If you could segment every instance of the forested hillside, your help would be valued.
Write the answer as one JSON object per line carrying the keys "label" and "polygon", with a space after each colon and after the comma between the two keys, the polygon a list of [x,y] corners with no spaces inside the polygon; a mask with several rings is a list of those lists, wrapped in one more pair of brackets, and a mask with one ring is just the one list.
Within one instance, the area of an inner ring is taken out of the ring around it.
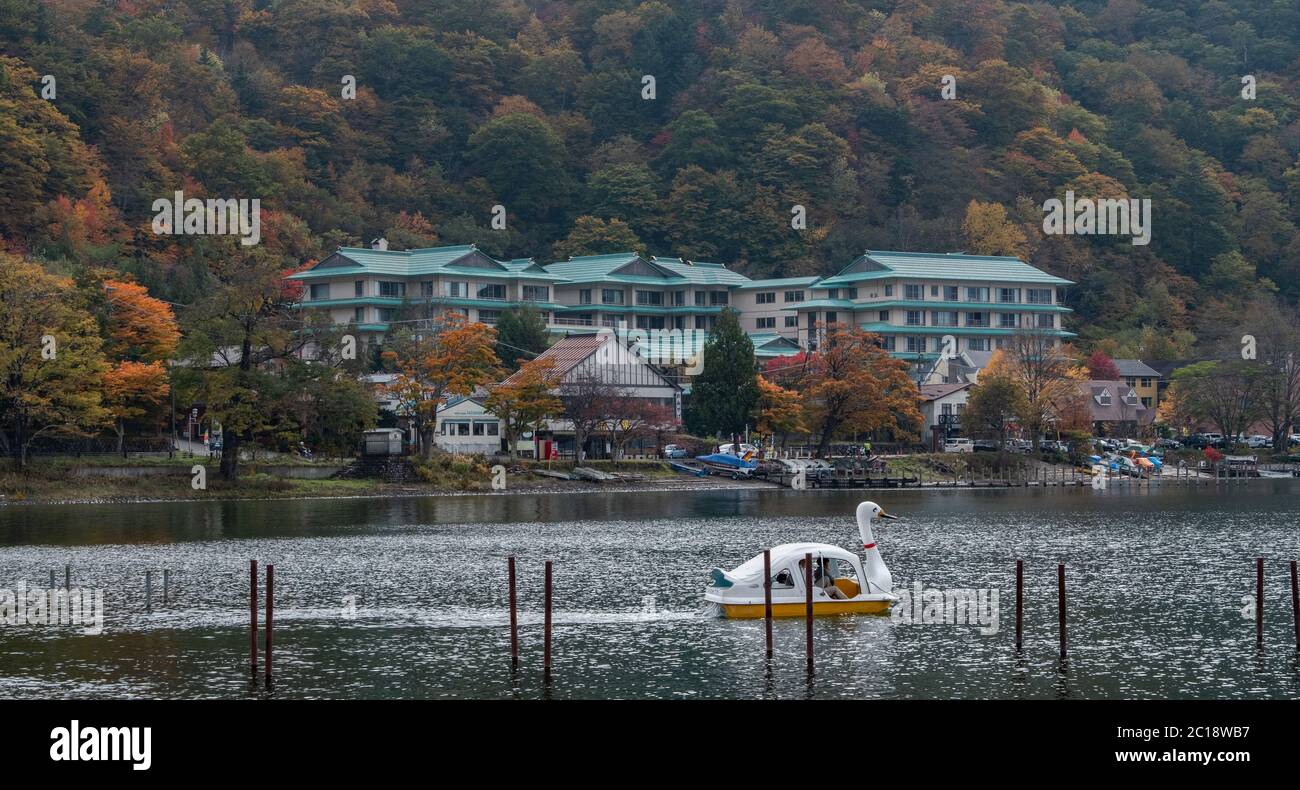
{"label": "forested hillside", "polygon": [[[152,234],[153,201],[183,189],[186,196],[262,199],[262,251],[293,269],[338,247],[385,235],[395,247],[474,242],[496,256],[553,258],[626,249],[726,263],[752,277],[831,273],[866,248],[1021,254],[1035,265],[1078,282],[1068,294],[1084,344],[1109,337],[1111,352],[1173,359],[1219,339],[1260,292],[1276,291],[1293,305],[1300,296],[1300,7],[1293,0],[1057,2],[780,0],[574,0],[565,3],[500,0],[0,0],[0,234],[7,249],[66,275],[99,266],[134,276],[160,298],[191,305],[209,293],[215,260],[232,249],[211,239]],[[1042,204],[1066,192],[1151,199],[1154,226],[1150,245],[1134,246],[1128,237],[1044,236]],[[794,205],[807,207],[807,229],[790,228]],[[506,206],[507,229],[490,228],[495,204]],[[955,99],[941,96],[945,74],[954,77]],[[54,98],[41,98],[45,75],[53,76]],[[1253,77],[1254,98],[1242,97],[1245,76]]]}

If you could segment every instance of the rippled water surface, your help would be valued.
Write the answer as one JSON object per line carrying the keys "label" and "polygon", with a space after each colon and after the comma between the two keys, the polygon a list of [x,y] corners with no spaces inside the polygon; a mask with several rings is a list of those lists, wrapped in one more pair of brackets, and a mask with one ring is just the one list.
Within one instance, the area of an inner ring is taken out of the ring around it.
{"label": "rippled water surface", "polygon": [[[1249,486],[1133,493],[1079,490],[806,492],[772,490],[66,506],[0,507],[0,588],[44,586],[70,564],[74,586],[103,588],[107,603],[104,633],[89,636],[72,626],[0,625],[0,697],[307,697],[804,698],[1300,698],[1300,663],[1295,652],[1287,561],[1300,556],[1300,481],[1258,481]],[[774,663],[764,661],[762,622],[720,620],[704,608],[701,595],[710,566],[733,567],[770,545],[804,539],[857,547],[852,508],[865,497],[904,517],[877,529],[878,542],[899,586],[997,589],[1001,608],[999,631],[988,636],[969,626],[904,624],[885,617],[821,618],[815,624],[816,674],[805,673],[803,621],[777,621]],[[248,674],[248,559],[275,563],[275,690],[257,689]],[[541,684],[543,563],[555,560],[554,671],[549,690]],[[510,672],[505,556],[519,557],[522,663],[517,677]],[[1055,567],[1068,564],[1070,659],[1064,665],[1057,657]],[[1254,557],[1266,557],[1266,646],[1256,651],[1253,618],[1242,608],[1254,595]],[[1026,566],[1025,649],[1014,651],[1014,560]],[[145,570],[153,568],[153,612],[144,611]],[[162,569],[172,571],[171,601],[162,603]]]}

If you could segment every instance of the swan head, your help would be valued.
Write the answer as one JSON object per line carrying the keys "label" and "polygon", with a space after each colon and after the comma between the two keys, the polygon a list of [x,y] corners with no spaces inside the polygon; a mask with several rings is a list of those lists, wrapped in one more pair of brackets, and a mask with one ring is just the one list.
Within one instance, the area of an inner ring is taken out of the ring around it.
{"label": "swan head", "polygon": [[876,503],[869,501],[864,501],[859,504],[856,511],[856,518],[860,524],[867,523],[877,518],[888,519],[896,519],[897,517],[887,513]]}

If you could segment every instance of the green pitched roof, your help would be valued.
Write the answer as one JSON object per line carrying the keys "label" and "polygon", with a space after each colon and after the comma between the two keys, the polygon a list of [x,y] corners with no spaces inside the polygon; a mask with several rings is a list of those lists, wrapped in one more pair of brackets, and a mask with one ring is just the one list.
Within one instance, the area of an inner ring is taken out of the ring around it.
{"label": "green pitched roof", "polygon": [[838,273],[818,283],[819,288],[846,285],[866,280],[891,279],[926,279],[1013,282],[1049,285],[1070,285],[1071,281],[1048,274],[1015,257],[969,255],[961,253],[928,253],[883,251],[877,252],[867,251]]}
{"label": "green pitched roof", "polygon": [[[723,264],[687,261],[677,258],[642,257],[633,251],[601,255],[581,256],[545,265],[547,270],[572,282],[621,282],[637,284],[690,285],[710,285],[729,286],[747,284],[750,280],[743,275],[727,269]],[[640,261],[651,274],[619,274],[619,270]]]}
{"label": "green pitched roof", "polygon": [[310,269],[291,275],[290,279],[304,280],[358,274],[401,277],[431,276],[441,274],[475,276],[491,278],[532,279],[544,281],[558,281],[563,279],[547,271],[531,259],[497,260],[478,249],[475,245],[456,245],[451,246],[405,250],[383,250],[341,247]]}

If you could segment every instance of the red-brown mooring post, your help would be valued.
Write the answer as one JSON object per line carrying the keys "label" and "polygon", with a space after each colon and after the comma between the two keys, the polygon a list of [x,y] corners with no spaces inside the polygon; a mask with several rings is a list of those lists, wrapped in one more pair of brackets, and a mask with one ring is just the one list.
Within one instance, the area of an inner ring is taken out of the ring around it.
{"label": "red-brown mooring post", "polygon": [[1293,615],[1294,629],[1296,644],[1296,650],[1300,652],[1300,583],[1298,583],[1297,568],[1297,561],[1293,560],[1290,564],[1291,594],[1293,607]]}
{"label": "red-brown mooring post", "polygon": [[805,558],[806,615],[806,642],[807,664],[808,672],[812,672],[814,668],[813,623],[813,584],[812,553],[806,553]]}
{"label": "red-brown mooring post", "polygon": [[1065,564],[1058,564],[1058,610],[1060,655],[1063,659],[1067,657],[1067,636],[1066,601]]}
{"label": "red-brown mooring post", "polygon": [[510,622],[511,657],[512,668],[518,668],[518,639],[517,616],[516,571],[515,557],[511,554],[508,558],[509,615]]}
{"label": "red-brown mooring post", "polygon": [[1257,558],[1256,567],[1256,580],[1257,584],[1256,599],[1256,625],[1257,647],[1263,647],[1264,597],[1264,558]]}
{"label": "red-brown mooring post", "polygon": [[1022,645],[1023,603],[1023,560],[1016,560],[1016,605],[1015,614],[1016,618],[1015,631],[1015,642],[1016,650],[1020,650]]}
{"label": "red-brown mooring post", "polygon": [[257,560],[250,560],[249,564],[250,584],[249,592],[250,598],[250,669],[255,674],[257,670],[257,655],[258,651],[257,638],[257,575]]}
{"label": "red-brown mooring post", "polygon": [[772,598],[771,586],[770,550],[765,548],[764,553],[764,593],[765,615],[766,647],[766,657],[770,660],[773,656]]}
{"label": "red-brown mooring post", "polygon": [[544,609],[544,679],[549,682],[551,670],[552,634],[552,561],[547,560],[545,564]]}
{"label": "red-brown mooring post", "polygon": [[266,604],[265,677],[266,685],[270,685],[272,681],[272,651],[273,629],[273,603],[274,565],[269,563],[266,567]]}

